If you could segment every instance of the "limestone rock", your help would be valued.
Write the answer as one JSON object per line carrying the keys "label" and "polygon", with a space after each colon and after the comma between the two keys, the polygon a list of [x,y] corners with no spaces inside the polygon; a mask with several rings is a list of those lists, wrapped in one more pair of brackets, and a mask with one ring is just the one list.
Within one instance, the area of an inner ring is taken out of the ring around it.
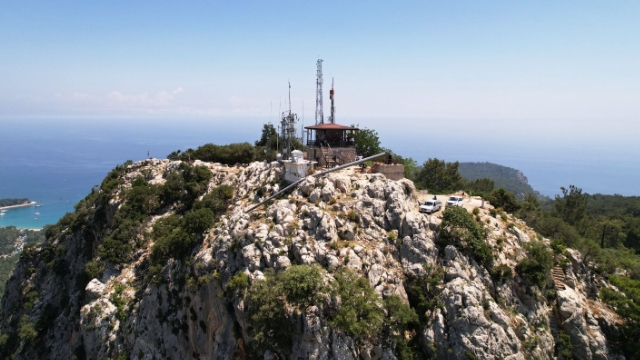
{"label": "limestone rock", "polygon": [[[160,186],[170,173],[182,171],[180,161],[146,160],[127,167],[103,212],[92,213],[79,233],[66,228],[58,238],[47,240],[49,245],[65,244],[64,251],[58,249],[56,263],[65,263],[65,272],[32,270],[33,264],[45,264],[40,251],[33,260],[21,259],[7,283],[0,314],[1,333],[18,335],[16,327],[23,315],[32,323],[53,316],[32,345],[19,344],[12,350],[19,359],[37,358],[66,359],[84,353],[87,358],[113,358],[125,354],[135,359],[171,358],[242,359],[255,355],[269,359],[292,358],[327,359],[396,359],[396,340],[384,331],[370,339],[354,338],[331,324],[327,315],[334,313],[341,300],[329,294],[321,303],[303,310],[290,305],[285,311],[297,330],[285,355],[268,350],[260,354],[250,353],[253,348],[251,308],[243,287],[232,289],[228,286],[238,274],[245,274],[250,287],[297,264],[323,266],[326,285],[330,285],[337,271],[346,267],[363,277],[382,299],[396,294],[404,303],[415,302],[415,285],[432,303],[431,308],[424,304],[420,331],[396,335],[415,337],[424,356],[442,359],[499,359],[554,358],[558,328],[569,334],[576,359],[618,359],[606,337],[615,333],[620,318],[596,298],[601,286],[616,289],[588,269],[578,251],[566,250],[571,264],[565,274],[566,289],[557,292],[557,314],[539,291],[526,283],[518,273],[504,280],[491,277],[492,266],[503,264],[513,269],[526,254],[521,246],[538,236],[522,222],[509,215],[516,226],[509,228],[483,210],[479,214],[488,234],[487,242],[494,248],[495,264],[479,264],[463,244],[437,244],[441,216],[419,214],[416,188],[410,180],[392,181],[380,174],[332,173],[319,178],[308,177],[284,199],[277,199],[247,215],[246,210],[255,204],[258,188],[273,194],[283,173],[280,166],[259,162],[234,167],[198,161],[192,164],[206,167],[212,174],[206,192],[221,184],[234,185],[232,204],[216,221],[214,227],[204,232],[186,258],[175,257],[149,270],[154,243],[152,230],[155,221],[180,211],[180,204],[168,205],[144,221],[140,230],[150,233],[138,242],[126,263],[111,264],[94,256],[105,268],[99,279],[92,279],[81,292],[76,290],[87,260],[114,231],[116,211],[123,208],[122,190],[129,189],[138,176],[146,176]],[[24,309],[25,294],[38,294],[31,309]]]}
{"label": "limestone rock", "polygon": [[87,285],[85,288],[85,292],[86,296],[90,301],[93,300],[100,298],[103,294],[105,290],[105,285],[98,280],[96,279],[92,279]]}

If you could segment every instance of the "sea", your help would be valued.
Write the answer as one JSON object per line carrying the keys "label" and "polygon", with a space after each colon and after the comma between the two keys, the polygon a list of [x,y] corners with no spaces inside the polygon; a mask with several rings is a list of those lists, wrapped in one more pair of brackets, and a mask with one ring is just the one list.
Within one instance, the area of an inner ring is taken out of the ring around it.
{"label": "sea", "polygon": [[[99,185],[109,171],[126,160],[139,161],[149,157],[164,158],[173,151],[197,147],[206,143],[223,144],[238,142],[254,142],[260,138],[262,126],[269,121],[277,125],[277,119],[252,117],[172,118],[113,118],[0,118],[0,198],[28,198],[39,205],[10,209],[0,217],[0,225],[36,229],[55,223],[67,212],[72,212],[76,203],[90,193],[92,187]],[[640,174],[640,150],[630,132],[617,133],[609,127],[609,131],[592,131],[598,124],[582,124],[578,131],[571,128],[535,126],[529,123],[501,121],[474,121],[438,119],[418,119],[350,118],[341,122],[376,130],[383,146],[405,157],[411,157],[421,164],[429,158],[466,162],[491,162],[521,170],[527,177],[531,186],[544,195],[552,197],[560,193],[560,187],[574,184],[589,193],[640,195],[640,189],[637,185]]]}

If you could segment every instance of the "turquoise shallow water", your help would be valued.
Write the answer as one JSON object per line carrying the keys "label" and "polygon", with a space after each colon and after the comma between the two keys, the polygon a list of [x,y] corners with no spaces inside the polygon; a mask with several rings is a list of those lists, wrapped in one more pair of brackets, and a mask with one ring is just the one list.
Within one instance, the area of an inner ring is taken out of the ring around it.
{"label": "turquoise shallow water", "polygon": [[[0,119],[0,198],[29,198],[42,206],[12,209],[0,217],[0,226],[12,225],[27,228],[38,228],[56,222],[99,183],[111,169],[129,159],[135,161],[146,158],[149,150],[151,157],[162,158],[174,150],[192,148],[211,142],[218,144],[247,141],[252,142],[259,139],[265,118],[227,118],[229,119],[197,120],[165,119],[161,120],[103,119],[84,120],[78,119]],[[368,122],[361,120],[344,120],[344,124],[357,124],[378,130],[383,145],[404,156],[412,157],[421,163],[431,156],[450,161],[488,161],[515,168],[524,172],[533,188],[548,196],[559,193],[560,186],[576,185],[591,193],[618,193],[624,195],[640,195],[637,180],[640,176],[640,147],[621,140],[593,141],[554,135],[531,136],[512,130],[513,136],[508,137],[485,129],[486,125],[463,132],[452,131],[457,125],[445,122],[420,122],[409,131],[391,121],[372,120]]]}
{"label": "turquoise shallow water", "polygon": [[133,121],[124,119],[106,120],[21,120],[2,120],[0,135],[0,198],[27,198],[42,205],[10,209],[0,219],[0,226],[11,225],[26,228],[41,228],[46,224],[56,223],[65,213],[73,211],[76,203],[90,193],[92,187],[99,184],[110,170],[129,159],[135,161],[146,158],[148,151],[152,157],[163,158],[174,150],[195,147],[210,142],[222,144],[257,139],[260,135],[260,120],[246,131],[242,127],[228,121],[189,123],[178,121]]}

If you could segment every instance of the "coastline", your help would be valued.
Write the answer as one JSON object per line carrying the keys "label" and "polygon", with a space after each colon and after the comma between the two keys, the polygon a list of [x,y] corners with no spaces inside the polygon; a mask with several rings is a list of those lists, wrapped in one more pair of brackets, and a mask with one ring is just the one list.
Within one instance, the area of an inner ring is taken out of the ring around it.
{"label": "coastline", "polygon": [[38,203],[34,201],[30,201],[32,202],[22,204],[6,206],[2,207],[0,207],[0,210],[4,210],[8,209],[21,207],[32,206],[37,204]]}

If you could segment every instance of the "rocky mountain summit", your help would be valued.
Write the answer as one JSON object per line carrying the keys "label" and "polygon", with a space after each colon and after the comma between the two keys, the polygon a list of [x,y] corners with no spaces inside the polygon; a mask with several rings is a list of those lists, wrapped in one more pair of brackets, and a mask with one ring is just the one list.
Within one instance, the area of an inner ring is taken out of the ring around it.
{"label": "rocky mountain summit", "polygon": [[[534,359],[622,359],[608,340],[623,320],[597,297],[600,287],[616,289],[591,271],[578,252],[571,249],[550,249],[550,242],[512,216],[492,209],[453,209],[434,215],[419,214],[416,189],[409,180],[391,181],[378,174],[359,174],[350,169],[303,181],[293,192],[247,214],[246,210],[281,188],[281,167],[257,162],[241,168],[197,161],[192,164],[166,160],[147,160],[115,168],[98,189],[77,205],[76,210],[47,231],[47,241],[40,247],[24,252],[7,284],[1,311],[0,357],[23,359],[302,359]],[[536,256],[546,257],[554,263],[552,273],[537,270]]]}

